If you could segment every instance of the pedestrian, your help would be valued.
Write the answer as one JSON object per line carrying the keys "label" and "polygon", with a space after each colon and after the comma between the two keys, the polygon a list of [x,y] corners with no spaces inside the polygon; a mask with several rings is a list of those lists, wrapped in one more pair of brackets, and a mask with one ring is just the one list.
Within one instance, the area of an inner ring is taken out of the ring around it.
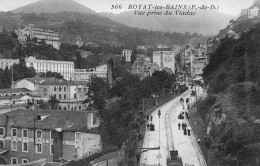
{"label": "pedestrian", "polygon": [[184,123],[184,129],[186,130],[187,125],[188,124]]}
{"label": "pedestrian", "polygon": [[180,123],[178,123],[178,128],[180,131]]}
{"label": "pedestrian", "polygon": [[151,115],[150,117],[151,123],[153,119],[153,118]]}
{"label": "pedestrian", "polygon": [[190,127],[187,128],[188,136],[190,136],[190,130],[191,132]]}
{"label": "pedestrian", "polygon": [[184,129],[184,135],[187,135],[187,131],[188,130]]}
{"label": "pedestrian", "polygon": [[150,125],[151,124],[147,123],[147,131],[151,130],[150,129]]}
{"label": "pedestrian", "polygon": [[187,112],[185,112],[186,118],[187,120],[188,118],[189,117]]}
{"label": "pedestrian", "polygon": [[183,98],[181,96],[180,101],[181,104],[183,102]]}
{"label": "pedestrian", "polygon": [[154,131],[154,124],[151,123],[150,126],[150,131]]}

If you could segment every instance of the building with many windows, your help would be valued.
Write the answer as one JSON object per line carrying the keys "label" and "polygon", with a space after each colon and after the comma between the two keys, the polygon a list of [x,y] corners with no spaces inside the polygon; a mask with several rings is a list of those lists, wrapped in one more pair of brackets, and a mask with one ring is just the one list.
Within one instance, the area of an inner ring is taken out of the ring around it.
{"label": "building with many windows", "polygon": [[167,68],[171,69],[171,70],[174,75],[175,71],[175,55],[174,51],[154,51],[153,54],[153,63],[157,64],[159,66],[159,70],[164,70],[162,69]]}
{"label": "building with many windows", "polygon": [[87,106],[88,108],[88,103],[84,103],[84,102],[88,97],[87,93],[88,91],[87,82],[83,81],[71,81],[61,80],[54,78],[40,78],[37,77],[33,78],[26,78],[19,80],[15,82],[13,87],[16,88],[26,88],[32,91],[31,93],[35,96],[37,96],[42,99],[44,100],[48,100],[53,96],[58,100],[60,101],[58,105],[58,110],[70,110],[81,111],[86,110]]}
{"label": "building with many windows", "polygon": [[75,69],[74,71],[74,75],[73,80],[78,81],[85,81],[89,82],[90,81],[92,76],[96,76],[102,78],[104,78],[106,81],[107,75],[108,65],[106,64],[102,64],[104,65],[97,66],[96,68],[88,69]]}
{"label": "building with many windows", "polygon": [[1,67],[4,71],[6,68],[10,69],[12,65],[13,67],[13,64],[19,64],[19,59],[0,59],[0,69]]}
{"label": "building with many windows", "polygon": [[101,152],[102,148],[101,137],[98,128],[100,122],[99,120],[97,111],[80,112],[68,111],[63,111],[29,110],[18,109],[18,110],[13,111],[0,115],[0,164],[19,164],[26,163],[46,158],[48,162],[59,162],[63,159],[68,161],[80,159],[80,158],[89,156],[96,153]]}
{"label": "building with many windows", "polygon": [[127,62],[131,62],[132,50],[128,49],[123,49],[122,52],[122,57],[124,57]]}
{"label": "building with many windows", "polygon": [[59,73],[67,80],[71,80],[73,78],[74,70],[74,62],[68,61],[61,61],[47,60],[37,59],[34,57],[30,56],[25,59],[27,68],[28,67],[34,67],[37,73],[45,73],[49,71]]}
{"label": "building with many windows", "polygon": [[37,42],[41,42],[44,40],[46,44],[51,45],[55,48],[58,49],[59,49],[60,45],[59,38],[59,33],[51,30],[43,29],[34,27],[34,25],[33,24],[29,24],[28,26],[23,29],[20,29],[15,31],[18,36],[18,40],[21,42],[25,42],[29,39],[28,38],[31,40],[35,38],[36,40],[37,38]]}

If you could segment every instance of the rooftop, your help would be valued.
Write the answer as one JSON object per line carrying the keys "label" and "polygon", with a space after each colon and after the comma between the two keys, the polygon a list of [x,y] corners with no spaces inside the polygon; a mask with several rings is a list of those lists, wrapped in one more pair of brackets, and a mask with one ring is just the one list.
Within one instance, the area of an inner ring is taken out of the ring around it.
{"label": "rooftop", "polygon": [[13,93],[26,92],[33,92],[31,90],[24,88],[15,88],[11,89],[0,89],[0,93]]}
{"label": "rooftop", "polygon": [[[7,119],[8,121],[8,125],[12,127],[19,128],[23,128],[34,129],[34,124],[36,129],[49,130],[59,129],[62,131],[76,131],[83,132],[98,133],[98,128],[88,129],[87,122],[88,116],[90,112],[98,112],[96,111],[62,111],[36,110],[29,109],[29,110],[22,109],[18,109],[13,111],[5,113],[0,115],[0,126],[5,126],[6,124]],[[43,120],[38,120],[39,115],[40,116],[45,117],[41,119]],[[35,120],[35,124],[34,123]]]}
{"label": "rooftop", "polygon": [[[26,78],[19,80],[15,81],[18,82],[22,80],[26,80],[32,83],[35,83],[43,85],[82,85],[88,83],[84,81],[69,81],[61,79],[59,79],[52,77],[46,78],[38,77],[34,77],[32,78]],[[1,90],[0,92],[1,94]]]}
{"label": "rooftop", "polygon": [[91,165],[96,164],[103,161],[109,160],[109,159],[117,157],[119,153],[119,151],[117,151],[115,152],[109,153],[102,156],[94,160],[90,163]]}

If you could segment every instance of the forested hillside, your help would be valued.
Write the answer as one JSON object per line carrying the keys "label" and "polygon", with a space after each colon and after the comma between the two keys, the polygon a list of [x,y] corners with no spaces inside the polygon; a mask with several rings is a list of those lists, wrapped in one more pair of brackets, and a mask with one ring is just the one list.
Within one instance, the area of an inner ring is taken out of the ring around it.
{"label": "forested hillside", "polygon": [[205,123],[207,123],[210,129],[210,137],[206,139],[206,144],[209,148],[209,152],[212,158],[212,165],[219,165],[231,166],[240,165],[242,166],[247,165],[255,166],[259,165],[260,147],[259,143],[260,141],[260,72],[260,25],[258,24],[254,29],[242,34],[240,38],[236,40],[235,39],[226,37],[221,40],[221,45],[211,57],[208,65],[204,70],[204,78],[208,88],[208,97],[202,101],[198,109],[200,115]]}
{"label": "forested hillside", "polygon": [[97,44],[108,44],[118,46],[122,46],[133,49],[138,45],[144,45],[155,46],[160,43],[165,44],[171,46],[175,44],[180,45],[184,45],[190,43],[190,41],[201,42],[205,42],[206,38],[201,35],[197,34],[193,34],[169,33],[150,31],[142,29],[132,28],[116,22],[104,17],[93,14],[70,12],[48,13],[42,13],[38,14],[34,13],[22,13],[16,14],[9,12],[2,12],[0,15],[0,26],[9,30],[21,28],[26,26],[29,24],[35,24],[35,27],[52,29],[59,32],[61,42],[65,43],[69,43],[72,37],[79,35],[84,43],[93,42]]}

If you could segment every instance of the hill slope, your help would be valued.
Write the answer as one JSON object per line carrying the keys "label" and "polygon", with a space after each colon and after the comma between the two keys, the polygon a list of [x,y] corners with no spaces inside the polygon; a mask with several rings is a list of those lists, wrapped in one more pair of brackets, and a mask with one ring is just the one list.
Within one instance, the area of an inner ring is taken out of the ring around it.
{"label": "hill slope", "polygon": [[260,84],[260,51],[259,47],[260,35],[260,25],[257,25],[255,28],[243,33],[239,39],[235,40],[235,39],[226,37],[222,39],[219,48],[211,55],[209,63],[204,70],[203,76],[208,88],[208,96],[201,104],[198,108],[200,116],[208,125],[208,129],[211,128],[209,138],[205,144],[209,147],[209,151],[213,159],[212,163],[217,163],[218,165],[229,166],[239,165],[244,166],[249,165],[254,166],[258,166],[260,158],[260,148],[259,144],[260,138]]}
{"label": "hill slope", "polygon": [[157,31],[170,32],[176,32],[183,33],[187,32],[194,33],[199,33],[205,35],[213,35],[218,34],[219,30],[227,26],[229,22],[233,17],[229,15],[224,14],[214,11],[204,10],[202,11],[198,11],[195,16],[187,15],[188,16],[182,15],[183,16],[178,15],[174,15],[166,16],[163,15],[159,16],[145,16],[135,15],[132,11],[119,14],[105,13],[98,13],[101,15],[110,18],[110,19],[131,27],[135,27],[140,28]]}
{"label": "hill slope", "polygon": [[94,13],[91,9],[84,6],[72,0],[43,0],[36,2],[16,9],[11,12],[17,13],[21,12],[26,13],[56,13],[64,11],[71,12],[90,13]]}
{"label": "hill slope", "polygon": [[16,14],[8,12],[6,13],[0,13],[0,26],[7,28],[10,30],[24,27],[30,24],[35,24],[35,27],[45,28],[54,30],[59,32],[60,36],[60,40],[65,43],[69,43],[71,38],[76,35],[81,37],[84,43],[93,42],[99,44],[108,44],[118,46],[123,46],[131,48],[136,48],[137,45],[147,45],[154,46],[160,43],[165,44],[171,46],[175,44],[180,45],[184,45],[190,43],[191,40],[196,42],[205,42],[207,38],[200,35],[193,35],[177,33],[170,33],[156,32],[134,28],[129,27],[111,20],[105,17],[103,17],[93,14],[70,12],[48,13],[42,13],[38,14],[32,13],[20,13]]}

